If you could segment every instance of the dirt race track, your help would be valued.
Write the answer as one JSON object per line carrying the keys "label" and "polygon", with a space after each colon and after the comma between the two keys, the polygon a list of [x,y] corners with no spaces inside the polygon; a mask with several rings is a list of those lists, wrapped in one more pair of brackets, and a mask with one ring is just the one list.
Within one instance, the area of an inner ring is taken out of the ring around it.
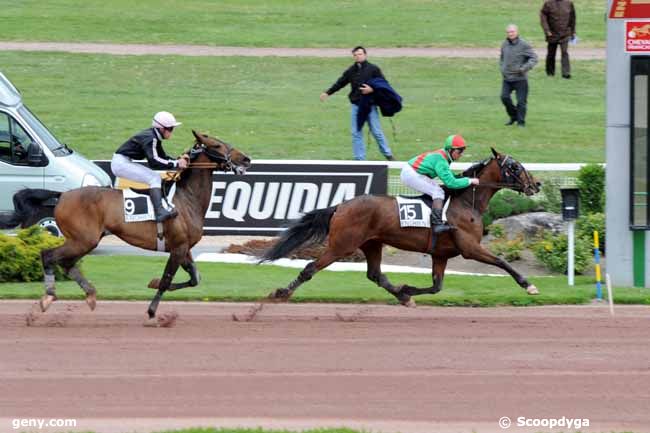
{"label": "dirt race track", "polygon": [[[550,430],[542,427],[516,427],[517,418],[589,419],[589,426],[580,430],[650,432],[650,307],[617,307],[614,319],[603,306],[481,309],[312,304],[266,305],[252,322],[233,321],[232,314],[244,315],[251,304],[162,303],[161,312],[174,310],[180,315],[174,328],[143,328],[145,303],[101,302],[93,314],[81,303],[56,302],[50,311],[27,326],[26,317],[33,303],[22,301],[0,302],[0,432],[11,432],[13,418],[76,418],[77,427],[68,431],[139,432],[193,426],[258,426],[295,429],[340,426],[390,433],[503,432],[497,420],[510,416],[513,426],[506,431],[531,432]],[[40,433],[57,429],[31,429]],[[574,431],[566,426],[555,431]]]}

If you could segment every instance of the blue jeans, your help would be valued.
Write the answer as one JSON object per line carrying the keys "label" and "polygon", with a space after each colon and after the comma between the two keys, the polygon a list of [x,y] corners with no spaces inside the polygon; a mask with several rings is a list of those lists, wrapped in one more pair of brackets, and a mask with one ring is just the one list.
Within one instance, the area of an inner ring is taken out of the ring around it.
{"label": "blue jeans", "polygon": [[[363,131],[357,129],[357,120],[358,106],[354,104],[351,104],[351,129],[353,150],[354,160],[366,160],[366,151],[363,136]],[[392,156],[392,152],[389,146],[381,128],[378,111],[376,106],[372,106],[368,119],[370,130],[378,145],[380,152],[386,157]]]}
{"label": "blue jeans", "polygon": [[[502,86],[501,99],[511,120],[516,120],[520,124],[525,124],[525,119],[527,110],[528,80],[511,81],[503,80]],[[517,105],[515,106],[512,101],[511,94],[515,90],[517,98]]]}

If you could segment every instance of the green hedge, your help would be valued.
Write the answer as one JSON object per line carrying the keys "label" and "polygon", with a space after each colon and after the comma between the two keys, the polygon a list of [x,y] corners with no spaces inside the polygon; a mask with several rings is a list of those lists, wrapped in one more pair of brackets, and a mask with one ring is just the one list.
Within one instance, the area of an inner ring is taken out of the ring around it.
{"label": "green hedge", "polygon": [[605,213],[591,213],[593,214],[582,215],[576,222],[577,236],[584,239],[593,249],[593,232],[597,230],[599,237],[599,248],[602,254],[605,254],[606,243],[605,220]]}
{"label": "green hedge", "polygon": [[[566,234],[559,234],[545,233],[538,242],[534,243],[532,247],[535,256],[549,269],[555,272],[567,273],[568,269],[568,239]],[[592,250],[589,243],[583,238],[576,236],[575,242],[574,261],[574,269],[576,274],[581,274],[586,270],[590,263]]]}
{"label": "green hedge", "polygon": [[582,214],[602,213],[604,211],[605,197],[605,170],[601,165],[595,164],[590,164],[582,167],[579,172],[578,177],[578,187],[580,192],[581,210]]}
{"label": "green hedge", "polygon": [[[0,234],[0,282],[18,282],[41,281],[43,278],[43,273],[40,252],[44,249],[53,248],[64,243],[64,238],[58,238],[52,235],[47,231],[38,226],[33,226],[19,231],[16,236],[12,236],[4,234]],[[61,280],[64,276],[60,269],[56,268],[56,278]]]}

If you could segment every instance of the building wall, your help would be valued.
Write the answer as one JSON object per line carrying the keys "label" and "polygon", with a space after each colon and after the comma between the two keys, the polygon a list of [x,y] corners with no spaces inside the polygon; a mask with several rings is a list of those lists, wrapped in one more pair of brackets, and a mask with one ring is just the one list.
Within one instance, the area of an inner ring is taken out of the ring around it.
{"label": "building wall", "polygon": [[[629,230],[630,214],[630,128],[631,124],[630,109],[630,55],[625,52],[625,19],[607,19],[607,76],[606,103],[607,107],[606,120],[606,224],[607,256],[605,272],[610,275],[613,286],[634,286],[633,263],[634,259],[633,248],[633,232]],[[645,277],[645,286],[650,288],[650,266],[647,262],[650,256],[646,252]],[[650,251],[650,236],[646,236],[646,251]],[[612,0],[608,0],[607,11],[611,8]]]}

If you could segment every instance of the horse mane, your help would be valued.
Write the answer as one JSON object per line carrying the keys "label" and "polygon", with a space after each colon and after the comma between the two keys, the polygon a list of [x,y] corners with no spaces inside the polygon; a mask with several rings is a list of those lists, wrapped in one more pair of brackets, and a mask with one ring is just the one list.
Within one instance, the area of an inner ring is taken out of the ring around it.
{"label": "horse mane", "polygon": [[462,176],[465,177],[477,177],[493,158],[488,158],[474,164],[462,172]]}
{"label": "horse mane", "polygon": [[[483,170],[489,163],[493,158],[487,158],[474,164],[462,172],[460,176],[465,177],[478,177]],[[445,193],[445,201],[449,197],[455,197],[460,195],[469,188],[469,186],[464,188],[457,189],[453,189],[449,188],[444,185],[440,185]]]}

